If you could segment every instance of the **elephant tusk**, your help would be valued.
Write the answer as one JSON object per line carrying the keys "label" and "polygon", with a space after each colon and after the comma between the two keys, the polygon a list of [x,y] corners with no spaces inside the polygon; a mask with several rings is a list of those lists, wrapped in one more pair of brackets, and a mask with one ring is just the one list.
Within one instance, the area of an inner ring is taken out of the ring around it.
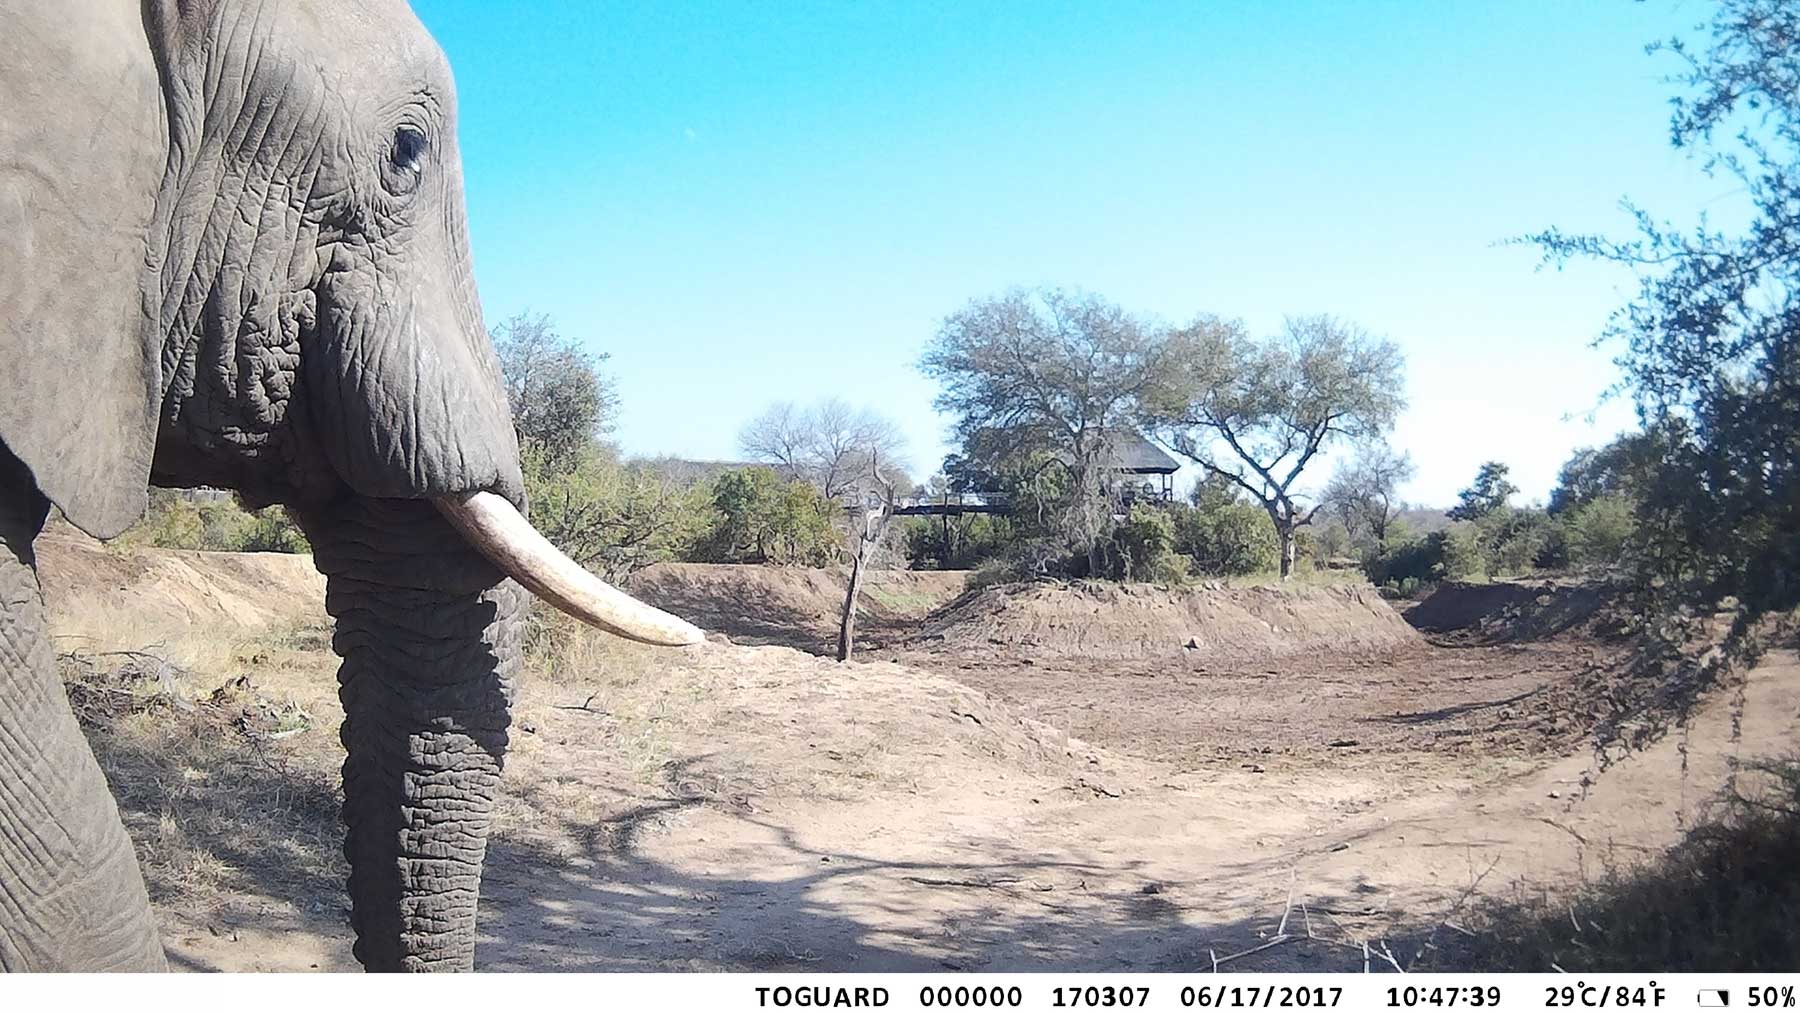
{"label": "elephant tusk", "polygon": [[555,548],[504,498],[491,492],[479,491],[433,499],[438,509],[477,550],[510,577],[556,608],[589,624],[639,642],[667,646],[688,646],[703,642],[705,633],[685,620],[644,603],[607,584]]}

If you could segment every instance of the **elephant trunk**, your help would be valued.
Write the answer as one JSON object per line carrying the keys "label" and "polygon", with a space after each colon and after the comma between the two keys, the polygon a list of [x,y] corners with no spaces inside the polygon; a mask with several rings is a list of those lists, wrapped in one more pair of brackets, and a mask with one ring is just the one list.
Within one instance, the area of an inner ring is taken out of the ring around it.
{"label": "elephant trunk", "polygon": [[327,576],[327,609],[336,621],[334,648],[341,655],[340,695],[345,711],[344,817],[356,956],[370,971],[472,969],[480,875],[508,735],[509,707],[520,656],[526,594],[471,547],[429,502],[351,498],[299,517],[314,545],[316,566]]}

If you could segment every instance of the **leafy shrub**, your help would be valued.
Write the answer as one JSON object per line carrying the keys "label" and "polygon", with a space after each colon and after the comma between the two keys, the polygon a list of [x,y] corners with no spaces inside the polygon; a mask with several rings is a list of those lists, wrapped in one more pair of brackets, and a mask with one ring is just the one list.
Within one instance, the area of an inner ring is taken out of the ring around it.
{"label": "leafy shrub", "polygon": [[1517,509],[1503,506],[1487,513],[1472,525],[1481,547],[1484,572],[1491,576],[1515,575],[1551,565],[1562,553],[1560,532],[1556,524],[1544,511],[1536,509]]}
{"label": "leafy shrub", "polygon": [[578,452],[576,458],[556,457],[527,444],[524,470],[533,524],[554,544],[578,563],[616,580],[650,563],[688,557],[713,523],[714,513],[706,488],[679,484],[645,464],[620,462],[608,448],[596,445]]}
{"label": "leafy shrub", "polygon": [[310,551],[310,545],[282,507],[271,507],[258,511],[247,510],[234,498],[209,501],[195,499],[192,494],[177,490],[152,488],[146,515],[119,538],[124,543],[175,549],[238,552],[269,552],[302,553]]}
{"label": "leafy shrub", "polygon": [[1488,576],[1486,555],[1478,527],[1471,523],[1459,523],[1433,535],[1428,539],[1437,541],[1439,558],[1436,571],[1445,579],[1464,581],[1480,581]]}
{"label": "leafy shrub", "polygon": [[972,592],[992,586],[1017,581],[1023,576],[1016,562],[1002,559],[995,559],[982,564],[970,574],[965,584],[965,592]]}
{"label": "leafy shrub", "polygon": [[1442,576],[1444,532],[1440,531],[1421,537],[1391,537],[1387,545],[1369,558],[1365,565],[1365,572],[1372,583],[1382,587],[1402,588],[1409,583],[1415,587],[1434,581]]}
{"label": "leafy shrub", "polygon": [[1408,600],[1417,600],[1429,595],[1438,586],[1434,581],[1426,580],[1413,576],[1409,576],[1398,580],[1390,580],[1379,587],[1380,592],[1385,598]]}
{"label": "leafy shrub", "polygon": [[1138,582],[1179,583],[1187,576],[1188,561],[1175,551],[1176,530],[1174,521],[1165,509],[1141,504],[1133,507],[1125,518],[1116,525],[1105,553],[1109,578]]}
{"label": "leafy shrub", "polygon": [[1002,558],[1018,537],[1017,528],[1011,520],[1004,516],[977,514],[960,518],[951,518],[948,524],[935,517],[906,517],[901,527],[905,554],[913,568],[975,569],[990,561]]}
{"label": "leafy shrub", "polygon": [[1190,559],[1193,572],[1209,576],[1237,576],[1272,570],[1279,565],[1280,544],[1272,522],[1263,508],[1243,502],[1208,502],[1192,507],[1176,505],[1171,508],[1175,532],[1174,549]]}
{"label": "leafy shrub", "polygon": [[273,507],[250,515],[252,519],[250,524],[242,530],[236,550],[247,552],[272,552],[296,554],[311,552],[310,545],[299,529],[289,517],[284,509]]}
{"label": "leafy shrub", "polygon": [[158,547],[194,550],[200,548],[203,527],[199,506],[174,491],[154,488],[150,490],[149,505],[144,517],[121,535],[119,541],[128,544],[140,544]]}
{"label": "leafy shrub", "polygon": [[1626,496],[1618,494],[1601,494],[1568,510],[1563,516],[1562,527],[1570,563],[1579,566],[1595,567],[1616,565],[1620,562],[1635,531],[1635,503]]}
{"label": "leafy shrub", "polygon": [[824,499],[814,486],[804,481],[784,481],[772,468],[754,467],[726,472],[714,483],[712,501],[719,517],[712,529],[696,546],[693,554],[698,561],[725,562],[765,562],[818,566],[830,562],[841,550],[843,537],[831,522],[838,507]]}

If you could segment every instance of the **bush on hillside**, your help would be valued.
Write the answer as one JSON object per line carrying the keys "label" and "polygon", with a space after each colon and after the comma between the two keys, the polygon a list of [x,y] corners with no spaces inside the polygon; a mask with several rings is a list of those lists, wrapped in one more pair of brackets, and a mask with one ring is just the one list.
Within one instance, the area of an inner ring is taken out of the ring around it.
{"label": "bush on hillside", "polygon": [[1196,506],[1172,505],[1170,511],[1175,530],[1174,549],[1191,560],[1191,569],[1195,574],[1213,577],[1239,576],[1274,570],[1279,564],[1279,539],[1266,511],[1257,506],[1242,502],[1206,502]]}
{"label": "bush on hillside", "polygon": [[1479,528],[1474,523],[1458,523],[1434,535],[1439,551],[1438,570],[1443,579],[1462,581],[1484,581],[1488,575],[1486,553],[1481,540]]}
{"label": "bush on hillside", "polygon": [[1482,568],[1486,576],[1496,577],[1526,574],[1534,570],[1552,566],[1563,556],[1562,533],[1556,523],[1541,509],[1501,507],[1485,514],[1472,525],[1482,556]]}
{"label": "bush on hillside", "polygon": [[1116,524],[1102,554],[1106,571],[1099,575],[1131,582],[1178,583],[1186,578],[1189,561],[1175,551],[1176,533],[1175,524],[1168,511],[1154,506],[1140,504],[1132,508],[1124,519]]}
{"label": "bush on hillside", "polygon": [[1597,496],[1564,512],[1560,518],[1569,563],[1575,566],[1593,568],[1617,566],[1623,561],[1635,533],[1635,502],[1625,495],[1610,493]]}
{"label": "bush on hillside", "polygon": [[706,487],[676,482],[648,464],[621,461],[602,443],[583,448],[573,457],[548,455],[529,442],[526,446],[524,473],[534,526],[568,556],[589,569],[616,580],[645,565],[688,557],[713,524],[714,512]]}
{"label": "bush on hillside", "polygon": [[900,526],[906,556],[912,568],[974,569],[1005,556],[1009,548],[1018,539],[1018,528],[1007,516],[976,514],[959,518],[950,518],[947,524],[939,517],[906,517]]}
{"label": "bush on hillside", "polygon": [[119,537],[122,543],[177,549],[210,551],[308,553],[311,547],[281,506],[255,511],[247,510],[235,497],[202,501],[181,490],[152,488],[145,517]]}
{"label": "bush on hillside", "polygon": [[823,498],[815,487],[806,481],[784,481],[772,468],[754,467],[725,472],[713,485],[712,501],[718,517],[712,528],[694,547],[694,561],[741,563],[769,563],[818,566],[831,562],[842,550],[843,534],[832,524],[839,507]]}

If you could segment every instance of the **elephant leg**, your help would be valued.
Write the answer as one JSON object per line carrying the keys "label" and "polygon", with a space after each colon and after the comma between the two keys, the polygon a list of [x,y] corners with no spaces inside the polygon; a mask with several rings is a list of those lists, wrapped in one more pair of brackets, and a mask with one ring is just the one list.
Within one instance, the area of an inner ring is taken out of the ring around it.
{"label": "elephant leg", "polygon": [[56,668],[31,546],[48,508],[22,466],[0,447],[0,970],[146,971],[167,969],[137,858],[103,774],[75,718]]}
{"label": "elephant leg", "polygon": [[526,594],[475,553],[427,502],[354,499],[299,516],[315,548],[315,562],[327,578],[327,608],[336,620],[334,647],[343,658],[338,680],[345,713],[344,813],[356,957],[371,971],[472,970],[481,868],[506,744],[512,681],[518,664]]}

